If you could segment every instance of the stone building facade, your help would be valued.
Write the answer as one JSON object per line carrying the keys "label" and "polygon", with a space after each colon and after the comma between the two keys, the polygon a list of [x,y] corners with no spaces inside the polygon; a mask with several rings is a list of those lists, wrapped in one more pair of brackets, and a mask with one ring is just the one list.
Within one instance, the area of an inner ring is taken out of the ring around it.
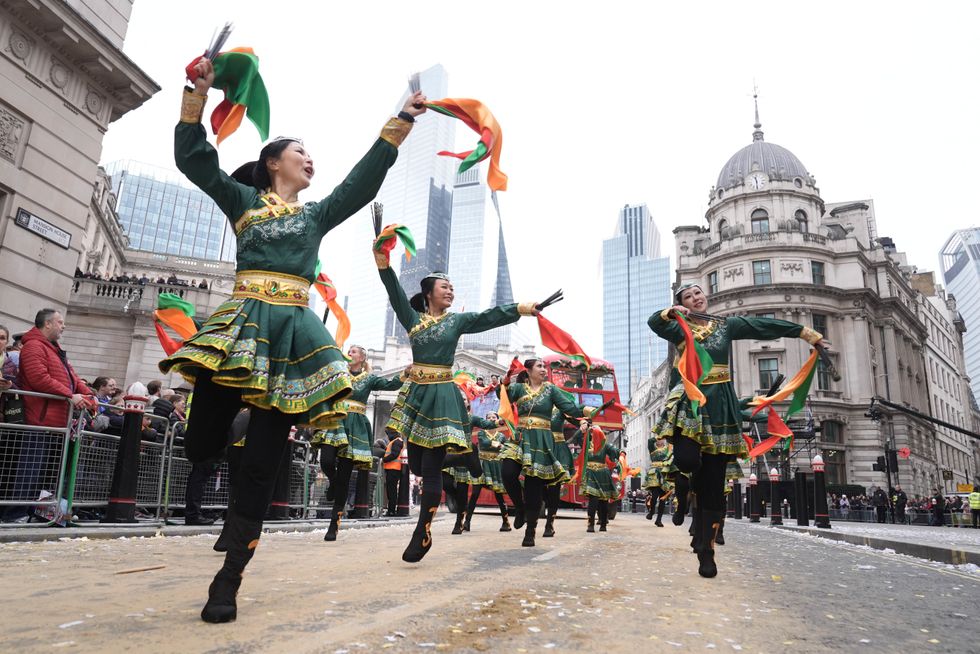
{"label": "stone building facade", "polygon": [[121,51],[132,6],[131,0],[0,0],[0,286],[4,286],[4,300],[0,305],[0,321],[16,331],[29,326],[37,309],[46,306],[65,310],[72,287],[71,280],[81,253],[104,135],[109,125],[147,100],[160,87]]}
{"label": "stone building facade", "polygon": [[[819,430],[814,444],[826,460],[828,483],[886,484],[884,474],[872,470],[872,465],[888,443],[911,449],[911,458],[899,460],[899,481],[909,493],[928,494],[935,482],[935,431],[930,423],[887,408],[880,424],[865,416],[872,397],[881,396],[928,413],[930,402],[924,356],[928,331],[918,315],[919,304],[907,264],[888,238],[879,238],[872,200],[826,204],[813,177],[791,151],[765,141],[757,115],[752,143],[733,155],[722,169],[710,193],[705,225],[676,228],[677,283],[699,282],[709,297],[709,311],[716,314],[766,316],[797,322],[822,332],[834,346],[834,359],[843,379],[836,383],[821,366],[812,388],[810,410]],[[758,394],[778,372],[791,376],[807,359],[810,349],[803,340],[786,338],[773,341],[744,340],[735,344],[732,357],[733,381],[740,397]],[[799,457],[790,465],[808,469],[807,457]]]}

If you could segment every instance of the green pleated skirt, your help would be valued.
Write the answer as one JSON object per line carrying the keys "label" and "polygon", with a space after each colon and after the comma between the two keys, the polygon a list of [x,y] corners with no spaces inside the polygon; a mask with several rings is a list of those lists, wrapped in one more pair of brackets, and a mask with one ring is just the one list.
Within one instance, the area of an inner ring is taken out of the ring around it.
{"label": "green pleated skirt", "polygon": [[454,453],[469,452],[472,448],[469,415],[457,386],[452,382],[430,384],[405,383],[399,393],[386,429],[400,434],[407,442],[426,448],[447,447],[448,451]]}

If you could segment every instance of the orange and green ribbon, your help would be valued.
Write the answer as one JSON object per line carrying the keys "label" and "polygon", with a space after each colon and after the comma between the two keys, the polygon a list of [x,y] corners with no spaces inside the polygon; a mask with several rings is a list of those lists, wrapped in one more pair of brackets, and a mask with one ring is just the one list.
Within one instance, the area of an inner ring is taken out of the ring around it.
{"label": "orange and green ribbon", "polygon": [[413,236],[407,226],[399,224],[390,224],[381,231],[376,238],[373,244],[374,251],[384,254],[390,260],[390,254],[398,241],[402,243],[405,248],[407,261],[417,254],[416,247]]}
{"label": "orange and green ribbon", "polygon": [[699,408],[706,402],[706,398],[699,387],[705,377],[713,367],[713,362],[710,355],[694,337],[689,325],[682,314],[675,312],[673,314],[684,335],[684,347],[677,361],[677,368],[683,384],[687,398],[690,402],[693,416],[697,417]]}
{"label": "orange and green ribbon", "polygon": [[749,456],[753,458],[767,452],[783,439],[787,439],[787,447],[792,448],[793,431],[785,424],[784,419],[779,416],[772,404],[792,396],[790,404],[785,415],[786,420],[803,409],[817,367],[818,355],[817,351],[813,350],[809,358],[789,382],[779,392],[767,397],[756,396],[748,405],[755,407],[751,415],[754,416],[764,408],[768,407],[767,430],[770,437],[760,443],[750,450]]}
{"label": "orange and green ribbon", "polygon": [[328,276],[320,270],[322,263],[318,261],[317,266],[314,287],[326,304],[329,310],[339,322],[334,339],[338,348],[343,352],[343,346],[350,334],[351,328],[351,322],[347,313],[337,301],[337,291],[335,286]]}
{"label": "orange and green ribbon", "polygon": [[[158,306],[154,313],[154,325],[158,339],[165,352],[169,356],[173,354],[182,346],[184,341],[193,336],[200,329],[193,318],[195,311],[194,305],[174,294],[161,292],[158,296]],[[183,340],[176,340],[169,335],[163,327],[167,326]]]}
{"label": "orange and green ribbon", "polygon": [[[256,127],[262,140],[267,140],[269,136],[270,108],[268,93],[259,72],[259,60],[252,48],[242,47],[220,53],[212,60],[215,76],[213,86],[222,90],[225,96],[223,101],[213,110],[210,121],[213,131],[216,135],[218,144],[237,130],[246,116]],[[192,82],[197,74],[192,70],[202,57],[198,57],[185,68],[188,77]]]}
{"label": "orange and green ribbon", "polygon": [[[497,413],[500,418],[505,421],[505,425],[504,431],[510,434],[511,438],[516,440],[518,431],[517,427],[519,420],[518,414],[508,395],[508,388],[506,383],[501,386],[500,401]],[[514,357],[507,373],[503,379],[509,379],[526,370],[517,357]]]}
{"label": "orange and green ribbon", "polygon": [[577,361],[585,364],[587,368],[592,366],[592,361],[581,346],[567,333],[552,323],[539,313],[537,319],[542,344],[549,349]]}
{"label": "orange and green ribbon", "polygon": [[491,191],[504,191],[507,187],[507,176],[499,169],[499,161],[502,144],[502,131],[498,122],[486,106],[481,101],[465,98],[447,98],[426,103],[427,107],[439,113],[460,120],[481,137],[473,150],[457,153],[442,151],[437,155],[454,157],[462,160],[458,172],[464,172],[480,161],[490,159],[487,179],[487,183]]}

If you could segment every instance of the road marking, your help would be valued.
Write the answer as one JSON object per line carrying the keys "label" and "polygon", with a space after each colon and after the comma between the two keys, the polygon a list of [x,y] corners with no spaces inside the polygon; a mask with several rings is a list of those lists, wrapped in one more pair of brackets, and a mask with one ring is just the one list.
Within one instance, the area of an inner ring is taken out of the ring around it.
{"label": "road marking", "polygon": [[547,561],[556,557],[559,553],[559,549],[554,549],[543,554],[535,557],[530,560],[536,562],[540,562]]}

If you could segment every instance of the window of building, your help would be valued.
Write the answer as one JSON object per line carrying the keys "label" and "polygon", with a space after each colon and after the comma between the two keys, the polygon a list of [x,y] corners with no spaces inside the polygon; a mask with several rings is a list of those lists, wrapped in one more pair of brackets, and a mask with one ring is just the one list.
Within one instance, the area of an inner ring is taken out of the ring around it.
{"label": "window of building", "polygon": [[799,230],[802,232],[808,232],[808,217],[806,213],[802,210],[797,210],[794,215],[794,216],[798,223]]}
{"label": "window of building", "polygon": [[756,317],[768,319],[775,319],[775,313],[773,312],[760,312],[756,314]]}
{"label": "window of building", "polygon": [[825,337],[828,337],[828,330],[827,315],[823,314],[815,313],[812,316],[812,328]]}
{"label": "window of building", "polygon": [[826,285],[825,275],[824,262],[811,261],[811,269],[813,284],[818,285]]}
{"label": "window of building", "polygon": [[830,372],[825,366],[823,360],[818,358],[817,363],[817,386],[818,390],[831,390],[831,384],[832,378]]}
{"label": "window of building", "polygon": [[840,422],[831,420],[827,420],[822,422],[821,440],[827,443],[843,443],[842,430],[842,426]]}
{"label": "window of building", "polygon": [[759,389],[765,390],[770,388],[778,375],[778,358],[759,358],[759,378],[760,382]]}
{"label": "window of building", "polygon": [[825,450],[821,453],[825,464],[825,483],[830,484],[846,484],[845,456],[845,451],[841,450]]}
{"label": "window of building", "polygon": [[751,221],[752,233],[768,233],[770,230],[768,213],[763,209],[755,209],[751,215]]}
{"label": "window of building", "polygon": [[708,274],[708,283],[709,295],[712,295],[718,292],[718,271],[713,271]]}
{"label": "window of building", "polygon": [[764,285],[772,283],[770,260],[753,261],[753,283],[756,285]]}
{"label": "window of building", "polygon": [[727,220],[723,219],[719,220],[718,225],[718,233],[719,239],[725,238],[725,231],[727,230],[728,226]]}

